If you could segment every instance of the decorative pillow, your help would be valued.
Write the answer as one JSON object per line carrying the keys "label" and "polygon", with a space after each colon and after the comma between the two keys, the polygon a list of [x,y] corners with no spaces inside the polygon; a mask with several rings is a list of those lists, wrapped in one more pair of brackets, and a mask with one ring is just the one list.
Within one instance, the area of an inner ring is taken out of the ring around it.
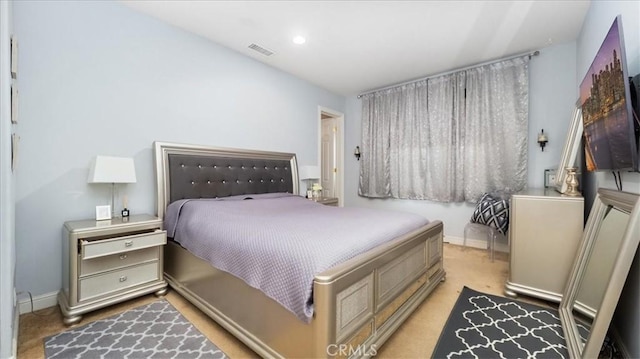
{"label": "decorative pillow", "polygon": [[496,228],[501,233],[506,235],[509,223],[509,204],[507,200],[496,198],[486,193],[485,193],[478,202],[471,218],[471,222],[487,225]]}

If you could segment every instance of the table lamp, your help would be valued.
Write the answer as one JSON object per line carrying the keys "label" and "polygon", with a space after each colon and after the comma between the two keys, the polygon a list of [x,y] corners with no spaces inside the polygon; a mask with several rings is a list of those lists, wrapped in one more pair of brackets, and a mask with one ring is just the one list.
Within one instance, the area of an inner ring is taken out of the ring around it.
{"label": "table lamp", "polygon": [[305,181],[306,185],[307,193],[307,198],[313,198],[312,185],[313,180],[319,179],[321,176],[321,171],[319,166],[310,166],[301,166],[299,173],[300,179]]}
{"label": "table lamp", "polygon": [[111,183],[111,217],[114,217],[115,208],[114,207],[115,184],[120,183],[135,183],[136,181],[134,162],[132,158],[114,157],[97,155],[91,165],[87,182],[90,183]]}

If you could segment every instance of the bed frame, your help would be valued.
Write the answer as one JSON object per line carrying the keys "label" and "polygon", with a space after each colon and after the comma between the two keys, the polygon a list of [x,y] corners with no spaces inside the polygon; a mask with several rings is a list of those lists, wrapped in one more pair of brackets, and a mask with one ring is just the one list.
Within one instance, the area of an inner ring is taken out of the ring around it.
{"label": "bed frame", "polygon": [[[438,220],[349,260],[315,276],[313,285],[314,317],[308,325],[279,304],[234,276],[214,268],[208,263],[194,256],[173,241],[169,241],[165,250],[165,277],[171,287],[261,356],[266,357],[371,357],[445,277],[442,260],[443,223]],[[284,192],[298,194],[298,174],[295,154],[231,149],[160,142],[154,142],[157,185],[157,216],[163,218],[167,204],[182,198],[207,198],[259,193]]]}

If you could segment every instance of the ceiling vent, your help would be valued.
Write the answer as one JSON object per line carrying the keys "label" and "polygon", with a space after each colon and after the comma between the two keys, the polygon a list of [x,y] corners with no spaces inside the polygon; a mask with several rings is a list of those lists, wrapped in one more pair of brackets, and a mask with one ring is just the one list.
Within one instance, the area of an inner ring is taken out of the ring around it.
{"label": "ceiling vent", "polygon": [[274,52],[265,48],[262,47],[254,43],[253,43],[247,47],[258,52],[266,56],[270,56],[274,54]]}

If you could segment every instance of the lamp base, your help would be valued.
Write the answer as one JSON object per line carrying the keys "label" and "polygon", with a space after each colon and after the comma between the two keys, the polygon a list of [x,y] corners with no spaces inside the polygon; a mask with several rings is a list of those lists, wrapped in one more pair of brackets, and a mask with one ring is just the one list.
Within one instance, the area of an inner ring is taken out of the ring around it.
{"label": "lamp base", "polygon": [[112,183],[111,200],[111,216],[112,218],[116,216],[115,213],[115,200],[114,202],[115,194],[115,183]]}

